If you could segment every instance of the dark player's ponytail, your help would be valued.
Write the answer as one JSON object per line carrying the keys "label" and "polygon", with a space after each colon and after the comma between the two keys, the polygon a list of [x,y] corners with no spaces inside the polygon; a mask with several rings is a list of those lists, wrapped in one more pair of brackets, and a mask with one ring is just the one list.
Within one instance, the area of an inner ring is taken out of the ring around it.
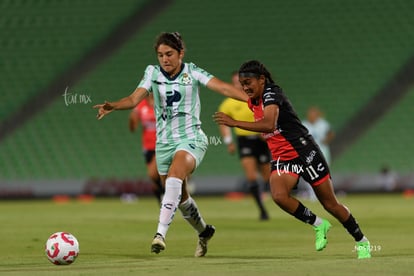
{"label": "dark player's ponytail", "polygon": [[185,46],[181,36],[179,32],[171,32],[173,33],[164,32],[159,35],[156,40],[154,47],[154,48],[157,53],[158,47],[162,44],[167,45],[176,50],[179,52],[183,50],[185,50]]}
{"label": "dark player's ponytail", "polygon": [[246,62],[242,64],[239,70],[239,77],[248,76],[260,77],[260,75],[264,75],[266,79],[266,82],[271,83],[275,83],[270,73],[264,65],[260,62],[256,60],[252,60]]}

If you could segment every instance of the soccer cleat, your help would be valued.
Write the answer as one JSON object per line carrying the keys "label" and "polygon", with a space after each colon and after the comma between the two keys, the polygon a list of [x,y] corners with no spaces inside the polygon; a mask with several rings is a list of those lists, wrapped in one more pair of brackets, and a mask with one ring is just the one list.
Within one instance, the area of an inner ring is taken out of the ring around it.
{"label": "soccer cleat", "polygon": [[151,252],[154,253],[158,254],[166,248],[165,240],[161,234],[157,233],[154,237],[154,238],[152,242],[151,248]]}
{"label": "soccer cleat", "polygon": [[357,242],[356,246],[357,256],[358,254],[358,259],[362,259],[371,258],[371,249],[369,241],[366,241],[362,242]]}
{"label": "soccer cleat", "polygon": [[215,227],[211,225],[207,225],[204,231],[200,234],[199,233],[199,238],[196,249],[195,253],[195,257],[202,257],[206,255],[207,251],[207,245],[208,241],[212,238],[215,232]]}
{"label": "soccer cleat", "polygon": [[330,228],[331,228],[331,224],[327,220],[323,219],[321,224],[318,226],[314,226],[315,231],[316,233],[315,246],[317,251],[322,251],[326,246],[328,242],[327,237],[326,235]]}

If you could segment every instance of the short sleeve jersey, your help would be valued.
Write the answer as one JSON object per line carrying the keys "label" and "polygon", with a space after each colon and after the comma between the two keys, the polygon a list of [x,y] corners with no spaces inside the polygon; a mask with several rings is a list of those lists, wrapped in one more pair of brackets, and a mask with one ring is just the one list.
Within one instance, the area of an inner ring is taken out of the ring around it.
{"label": "short sleeve jersey", "polygon": [[256,121],[263,119],[264,115],[264,108],[269,105],[277,105],[279,108],[279,113],[276,125],[276,130],[272,133],[263,133],[262,135],[266,140],[272,155],[272,160],[290,160],[298,157],[302,149],[307,145],[307,141],[309,134],[306,128],[302,124],[288,99],[280,87],[274,84],[267,84],[264,92],[261,98],[256,101],[248,100],[249,108],[253,111],[255,120]]}
{"label": "short sleeve jersey", "polygon": [[[253,113],[249,108],[246,102],[239,101],[232,98],[228,98],[223,101],[219,107],[219,111],[224,113],[236,120],[251,122],[254,122],[254,118]],[[236,135],[239,136],[243,136],[260,135],[256,132],[254,132],[235,127],[234,130]]]}
{"label": "short sleeve jersey", "polygon": [[325,119],[321,118],[320,118],[315,122],[313,124],[308,121],[307,120],[303,121],[303,125],[307,128],[309,132],[315,140],[316,143],[318,144],[328,163],[330,162],[330,152],[329,147],[327,144],[323,143],[327,136],[330,131],[331,130],[330,125]]}
{"label": "short sleeve jersey", "polygon": [[326,137],[330,130],[330,126],[328,122],[324,119],[323,118],[319,118],[318,120],[313,123],[311,123],[307,120],[303,121],[303,125],[307,128],[309,132],[314,138],[316,142],[320,145],[322,145]]}
{"label": "short sleeve jersey", "polygon": [[142,145],[143,149],[148,150],[155,150],[156,136],[156,121],[155,117],[154,108],[150,105],[146,99],[144,99],[135,107],[133,111],[135,116],[138,117],[142,126]]}
{"label": "short sleeve jersey", "polygon": [[138,85],[154,95],[154,105],[157,125],[157,143],[169,144],[179,142],[185,139],[195,138],[201,127],[200,115],[201,107],[199,95],[201,85],[205,86],[214,76],[192,63],[183,63],[180,71],[174,78],[170,78],[168,74],[158,65],[151,65],[147,66],[144,76]]}

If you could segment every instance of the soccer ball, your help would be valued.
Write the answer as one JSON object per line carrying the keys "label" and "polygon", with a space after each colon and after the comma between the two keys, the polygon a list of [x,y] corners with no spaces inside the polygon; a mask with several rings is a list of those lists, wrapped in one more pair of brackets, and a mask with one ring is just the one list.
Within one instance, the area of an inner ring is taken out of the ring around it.
{"label": "soccer ball", "polygon": [[49,261],[56,265],[68,265],[74,262],[79,253],[79,244],[77,239],[72,234],[65,232],[56,232],[49,237],[46,243],[45,248],[45,252],[47,257]]}

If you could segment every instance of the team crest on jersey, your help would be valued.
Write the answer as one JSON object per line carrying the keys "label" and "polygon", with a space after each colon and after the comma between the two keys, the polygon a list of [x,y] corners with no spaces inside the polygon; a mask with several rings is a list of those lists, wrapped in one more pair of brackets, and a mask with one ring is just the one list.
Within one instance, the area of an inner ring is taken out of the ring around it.
{"label": "team crest on jersey", "polygon": [[186,85],[190,85],[192,82],[192,80],[190,76],[186,73],[185,72],[182,76],[181,82]]}

